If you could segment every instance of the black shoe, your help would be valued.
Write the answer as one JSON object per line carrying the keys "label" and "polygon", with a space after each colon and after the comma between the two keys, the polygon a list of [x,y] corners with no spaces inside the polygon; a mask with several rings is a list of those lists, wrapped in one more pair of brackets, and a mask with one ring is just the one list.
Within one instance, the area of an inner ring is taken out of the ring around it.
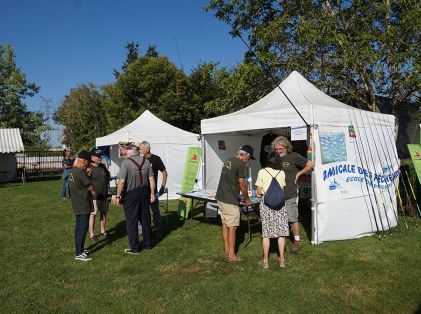
{"label": "black shoe", "polygon": [[146,246],[148,247],[143,247],[143,250],[152,250],[152,246]]}

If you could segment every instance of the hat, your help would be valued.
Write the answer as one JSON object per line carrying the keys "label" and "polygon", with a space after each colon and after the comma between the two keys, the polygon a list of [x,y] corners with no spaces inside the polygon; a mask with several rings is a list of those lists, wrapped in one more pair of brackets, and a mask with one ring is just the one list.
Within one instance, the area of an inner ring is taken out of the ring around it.
{"label": "hat", "polygon": [[78,158],[83,159],[89,161],[90,161],[90,154],[85,150],[83,150],[79,152],[78,157]]}
{"label": "hat", "polygon": [[127,150],[136,150],[139,148],[133,143],[129,143],[126,147]]}
{"label": "hat", "polygon": [[91,156],[94,156],[98,158],[102,158],[102,151],[98,149],[92,149],[90,153]]}
{"label": "hat", "polygon": [[253,154],[254,153],[254,149],[250,146],[248,145],[244,145],[239,149],[246,152],[249,154],[250,154],[250,159],[255,160],[255,158]]}

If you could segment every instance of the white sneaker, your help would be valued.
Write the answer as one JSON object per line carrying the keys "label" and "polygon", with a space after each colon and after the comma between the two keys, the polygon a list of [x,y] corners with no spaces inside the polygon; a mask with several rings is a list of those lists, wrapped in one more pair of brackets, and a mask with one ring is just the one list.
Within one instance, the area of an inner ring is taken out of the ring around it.
{"label": "white sneaker", "polygon": [[83,253],[75,257],[75,260],[85,261],[89,261],[93,259],[86,254],[87,253]]}
{"label": "white sneaker", "polygon": [[136,255],[140,253],[138,252],[134,252],[129,248],[127,249],[126,249],[123,251],[127,254]]}

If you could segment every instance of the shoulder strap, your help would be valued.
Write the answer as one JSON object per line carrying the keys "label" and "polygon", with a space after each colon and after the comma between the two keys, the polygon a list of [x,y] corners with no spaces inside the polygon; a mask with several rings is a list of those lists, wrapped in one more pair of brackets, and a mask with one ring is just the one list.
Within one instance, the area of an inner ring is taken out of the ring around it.
{"label": "shoulder strap", "polygon": [[139,171],[140,180],[141,182],[141,186],[145,185],[144,184],[143,181],[143,177],[141,171],[142,168],[145,162],[145,158],[143,158],[140,167],[136,162],[136,161],[129,157],[128,159],[131,161],[138,167]]}
{"label": "shoulder strap", "polygon": [[276,178],[282,170],[278,170],[280,171],[274,176],[272,176],[270,172],[265,168],[263,168],[265,171],[269,173],[269,174],[272,178]]}

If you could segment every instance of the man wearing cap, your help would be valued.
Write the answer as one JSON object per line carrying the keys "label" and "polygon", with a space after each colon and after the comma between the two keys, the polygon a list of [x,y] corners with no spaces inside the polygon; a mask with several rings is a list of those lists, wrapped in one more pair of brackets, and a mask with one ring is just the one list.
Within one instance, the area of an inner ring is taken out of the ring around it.
{"label": "man wearing cap", "polygon": [[235,254],[236,230],[240,223],[239,194],[241,191],[247,206],[251,206],[252,203],[248,195],[247,183],[245,179],[246,175],[246,168],[245,164],[251,159],[255,160],[253,153],[254,151],[252,147],[248,145],[244,145],[240,149],[235,157],[230,158],[223,164],[220,179],[215,197],[217,201],[221,212],[222,230],[222,235],[226,260],[231,263],[243,261],[240,257]]}
{"label": "man wearing cap", "polygon": [[151,227],[151,222],[149,209],[149,205],[155,201],[155,182],[151,165],[147,159],[138,155],[137,147],[133,144],[128,144],[126,154],[127,158],[122,161],[118,176],[119,180],[117,185],[116,202],[118,205],[122,202],[126,219],[126,225],[130,247],[123,252],[130,254],[138,254],[140,250],[138,234],[138,220],[141,221],[143,232],[143,249],[151,249],[152,245],[150,229]]}
{"label": "man wearing cap", "polygon": [[96,215],[97,215],[99,211],[100,216],[100,234],[104,239],[107,235],[106,230],[106,218],[109,207],[108,202],[108,187],[110,180],[110,174],[108,170],[105,165],[101,163],[102,155],[102,151],[98,149],[94,149],[90,152],[91,166],[90,164],[91,172],[91,179],[95,193],[93,196],[93,210],[90,215],[89,224],[89,232],[91,241],[97,242],[98,240],[94,232]]}
{"label": "man wearing cap", "polygon": [[82,150],[78,155],[77,161],[74,165],[73,170],[69,175],[70,194],[73,212],[76,218],[75,233],[75,240],[76,254],[75,259],[81,261],[89,261],[91,260],[84,248],[85,239],[88,229],[89,217],[92,210],[91,206],[92,202],[91,196],[94,192],[92,183],[86,172],[89,165],[90,155],[86,150]]}
{"label": "man wearing cap", "polygon": [[126,158],[127,145],[129,144],[129,143],[122,141],[120,141],[119,144],[119,157],[122,158]]}
{"label": "man wearing cap", "polygon": [[140,154],[150,162],[154,175],[156,185],[157,185],[158,171],[162,172],[162,182],[161,186],[159,190],[155,189],[154,194],[157,196],[154,203],[151,204],[151,206],[156,235],[157,238],[161,238],[162,226],[160,213],[159,208],[159,202],[158,197],[164,193],[168,175],[166,168],[160,157],[150,152],[151,146],[149,142],[143,141],[139,146]]}

